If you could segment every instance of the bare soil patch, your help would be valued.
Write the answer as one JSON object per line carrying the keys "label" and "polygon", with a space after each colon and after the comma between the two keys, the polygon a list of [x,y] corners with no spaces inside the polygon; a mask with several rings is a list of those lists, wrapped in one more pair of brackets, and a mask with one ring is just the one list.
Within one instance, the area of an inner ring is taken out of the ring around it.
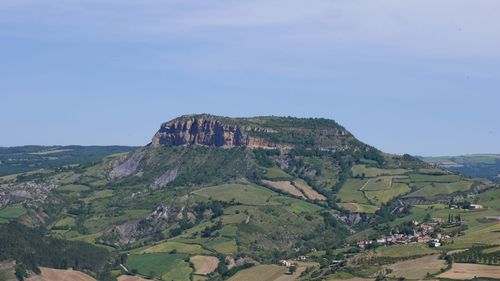
{"label": "bare soil patch", "polygon": [[442,268],[446,268],[447,265],[445,261],[439,259],[439,255],[430,255],[415,259],[398,262],[387,267],[393,271],[389,276],[394,278],[403,277],[407,279],[422,279],[426,277],[427,273],[432,274],[438,273]]}
{"label": "bare soil patch", "polygon": [[303,195],[304,193],[306,197],[312,200],[319,200],[323,201],[326,200],[326,197],[316,191],[304,181],[302,180],[295,180],[293,183],[294,186],[303,192]]}
{"label": "bare soil patch", "polygon": [[211,273],[217,269],[219,263],[219,259],[217,257],[211,256],[206,256],[198,255],[190,258],[190,260],[193,264],[195,268],[195,274],[206,275],[210,273]]}
{"label": "bare soil patch", "polygon": [[299,197],[306,198],[303,193],[288,181],[275,181],[263,180],[264,183],[274,188]]}
{"label": "bare soil patch", "polygon": [[477,264],[454,263],[451,269],[437,276],[441,278],[458,279],[464,280],[465,279],[472,279],[476,277],[500,278],[500,266],[487,265]]}

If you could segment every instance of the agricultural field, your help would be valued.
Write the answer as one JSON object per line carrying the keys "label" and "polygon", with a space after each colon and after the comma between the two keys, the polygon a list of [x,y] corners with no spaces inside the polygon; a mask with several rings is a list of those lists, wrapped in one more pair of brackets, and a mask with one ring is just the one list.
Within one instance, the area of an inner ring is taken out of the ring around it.
{"label": "agricultural field", "polygon": [[339,191],[337,195],[341,200],[343,202],[350,203],[354,203],[369,204],[369,202],[360,189],[366,184],[367,180],[357,179],[348,179],[344,184]]}
{"label": "agricultural field", "polygon": [[285,267],[274,265],[258,265],[251,268],[242,270],[229,279],[229,281],[274,281],[285,274],[287,272],[287,268]]}
{"label": "agricultural field", "polygon": [[442,183],[431,183],[420,189],[407,195],[406,197],[430,197],[438,195],[444,195],[451,194],[455,192],[464,191],[469,190],[473,182],[467,181],[458,181],[460,182]]}
{"label": "agricultural field", "polygon": [[64,217],[55,223],[54,226],[56,228],[68,228],[74,225],[75,225],[75,219],[72,217]]}
{"label": "agricultural field", "polygon": [[283,180],[287,179],[291,180],[294,178],[282,170],[278,168],[274,167],[271,168],[266,168],[264,175],[265,178],[271,180]]}
{"label": "agricultural field", "polygon": [[26,281],[55,281],[53,280],[62,281],[95,281],[97,280],[88,275],[84,273],[79,271],[75,271],[71,269],[66,270],[56,269],[41,267],[41,274],[26,279]]}
{"label": "agricultural field", "polygon": [[64,185],[66,186],[62,186],[57,190],[61,191],[66,192],[79,192],[86,191],[90,189],[88,186],[82,185]]}
{"label": "agricultural field", "polygon": [[420,258],[407,260],[395,263],[386,267],[392,271],[388,276],[395,278],[403,277],[409,279],[421,280],[430,275],[435,274],[441,271],[441,269],[446,268],[447,262],[441,259],[439,259],[439,255],[428,255]]}
{"label": "agricultural field", "polygon": [[354,203],[338,203],[338,205],[342,207],[342,208],[352,212],[359,213],[375,213],[379,208],[376,206],[364,204]]}
{"label": "agricultural field", "polygon": [[405,194],[411,191],[411,190],[406,184],[400,183],[394,183],[390,189],[374,191],[366,191],[364,192],[366,197],[377,205],[381,205],[381,204],[389,202],[390,200],[394,198]]}
{"label": "agricultural field", "polygon": [[453,263],[452,268],[449,270],[437,276],[437,277],[442,278],[464,280],[471,279],[475,279],[476,277],[491,278],[500,278],[500,266],[489,265],[475,264],[457,263]]}
{"label": "agricultural field", "polygon": [[314,200],[318,200],[322,201],[327,200],[325,196],[319,193],[310,186],[303,180],[299,179],[293,181],[293,185],[297,188],[309,199]]}
{"label": "agricultural field", "polygon": [[95,200],[114,196],[113,195],[113,190],[107,189],[103,189],[105,190],[99,190],[92,193],[88,196],[84,198],[84,202],[87,203],[89,203]]}
{"label": "agricultural field", "polygon": [[263,180],[263,183],[270,186],[275,189],[282,191],[297,197],[306,198],[302,192],[295,186],[289,181],[275,181]]}
{"label": "agricultural field", "polygon": [[26,209],[18,207],[6,207],[2,209],[0,209],[0,219],[9,220],[18,218],[27,213]]}
{"label": "agricultural field", "polygon": [[421,255],[425,255],[437,253],[437,251],[431,248],[430,248],[423,244],[408,244],[406,245],[401,245],[382,247],[378,247],[375,251],[376,255],[382,257],[408,257]]}
{"label": "agricultural field", "polygon": [[127,267],[131,270],[137,270],[138,273],[146,277],[163,278],[163,280],[170,280],[189,281],[192,270],[187,262],[184,261],[187,255],[182,254],[154,253],[156,254],[130,255],[127,261]]}
{"label": "agricultural field", "polygon": [[195,272],[196,274],[205,275],[211,273],[216,270],[219,264],[219,260],[217,257],[211,256],[206,256],[198,255],[190,258],[190,262],[194,265]]}
{"label": "agricultural field", "polygon": [[205,254],[210,252],[204,249],[198,244],[189,244],[172,241],[168,241],[166,242],[160,243],[142,250],[140,249],[133,252],[139,254],[163,253],[169,253],[173,251],[178,253],[193,254]]}
{"label": "agricultural field", "polygon": [[356,165],[352,167],[352,173],[354,177],[360,177],[364,175],[366,177],[376,177],[384,175],[400,175],[404,174],[408,172],[408,170],[404,169],[383,169],[372,167],[368,167],[365,165]]}
{"label": "agricultural field", "polygon": [[418,174],[410,174],[410,179],[414,182],[437,182],[446,183],[457,182],[461,180],[463,178],[459,175],[438,175]]}
{"label": "agricultural field", "polygon": [[394,178],[393,176],[380,176],[382,177],[373,178],[368,180],[368,182],[359,190],[366,191],[376,191],[389,189],[392,187],[392,183]]}

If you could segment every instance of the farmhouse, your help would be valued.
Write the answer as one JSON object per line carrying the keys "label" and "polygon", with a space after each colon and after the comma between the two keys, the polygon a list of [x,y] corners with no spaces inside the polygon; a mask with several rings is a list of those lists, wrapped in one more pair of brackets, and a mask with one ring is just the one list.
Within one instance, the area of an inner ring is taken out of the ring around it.
{"label": "farmhouse", "polygon": [[298,256],[296,259],[299,261],[304,261],[308,258],[306,256],[300,255],[302,256]]}
{"label": "farmhouse", "polygon": [[484,207],[482,205],[474,204],[470,204],[470,207],[468,208],[473,209],[481,209]]}
{"label": "farmhouse", "polygon": [[285,260],[281,260],[277,263],[282,266],[289,267],[291,266],[291,263],[289,261]]}

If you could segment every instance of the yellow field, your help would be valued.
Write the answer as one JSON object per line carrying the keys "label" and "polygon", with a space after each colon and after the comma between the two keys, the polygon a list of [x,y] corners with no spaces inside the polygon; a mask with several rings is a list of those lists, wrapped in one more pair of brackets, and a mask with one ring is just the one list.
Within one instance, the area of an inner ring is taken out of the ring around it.
{"label": "yellow field", "polygon": [[164,242],[150,247],[144,250],[138,251],[138,254],[142,254],[157,253],[163,252],[167,253],[172,251],[174,250],[177,252],[182,253],[195,254],[208,253],[208,251],[204,250],[200,245],[196,244],[188,244],[177,242],[171,241],[167,241],[169,242]]}
{"label": "yellow field", "polygon": [[287,268],[285,267],[274,265],[260,265],[247,269],[243,270],[239,272],[235,275],[228,280],[230,281],[274,281],[283,275],[287,272]]}
{"label": "yellow field", "polygon": [[418,279],[420,280],[426,277],[427,273],[432,274],[438,273],[442,268],[446,268],[447,264],[444,260],[440,260],[438,255],[430,255],[415,259],[398,262],[387,267],[393,271],[388,275],[395,278],[404,277],[407,279]]}
{"label": "yellow field", "polygon": [[326,200],[326,197],[316,191],[304,181],[299,179],[293,182],[294,186],[301,190],[306,196],[308,198],[312,200],[319,200],[323,201]]}
{"label": "yellow field", "polygon": [[56,269],[41,267],[41,274],[27,279],[25,280],[30,281],[85,281],[97,281],[90,276],[79,271],[75,271],[71,269],[65,270]]}
{"label": "yellow field", "polygon": [[408,244],[406,245],[399,245],[384,247],[378,247],[375,251],[377,256],[386,257],[409,257],[417,255],[423,255],[436,253],[437,251],[422,244]]}
{"label": "yellow field", "polygon": [[264,183],[274,188],[285,192],[295,196],[305,198],[305,197],[299,189],[298,189],[288,181],[275,181],[263,180],[263,184]]}
{"label": "yellow field", "polygon": [[458,263],[454,263],[451,269],[437,276],[441,278],[456,279],[464,280],[467,279],[472,279],[476,277],[500,278],[500,266],[473,264]]}
{"label": "yellow field", "polygon": [[406,184],[400,183],[394,183],[390,189],[374,191],[365,191],[365,196],[376,204],[379,205],[385,203],[389,201],[393,198],[407,193],[411,191],[411,190]]}
{"label": "yellow field", "polygon": [[338,203],[338,205],[347,210],[352,211],[350,212],[365,213],[375,213],[379,208],[376,206],[369,205],[365,204],[351,203]]}
{"label": "yellow field", "polygon": [[206,275],[213,272],[217,268],[219,263],[219,259],[217,257],[211,256],[206,256],[198,255],[190,258],[190,262],[194,265],[195,270],[195,274]]}

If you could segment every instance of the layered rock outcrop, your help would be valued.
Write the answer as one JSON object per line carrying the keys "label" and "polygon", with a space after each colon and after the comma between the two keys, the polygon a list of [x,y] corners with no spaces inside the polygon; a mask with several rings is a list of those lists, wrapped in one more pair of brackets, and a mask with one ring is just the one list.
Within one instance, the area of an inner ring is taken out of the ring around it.
{"label": "layered rock outcrop", "polygon": [[162,124],[160,129],[154,136],[152,140],[153,145],[169,144],[172,145],[202,145],[214,147],[231,147],[246,146],[252,148],[274,148],[276,145],[264,139],[250,136],[247,131],[255,128],[243,128],[238,125],[225,123],[216,117],[207,115],[197,115],[179,118]]}

